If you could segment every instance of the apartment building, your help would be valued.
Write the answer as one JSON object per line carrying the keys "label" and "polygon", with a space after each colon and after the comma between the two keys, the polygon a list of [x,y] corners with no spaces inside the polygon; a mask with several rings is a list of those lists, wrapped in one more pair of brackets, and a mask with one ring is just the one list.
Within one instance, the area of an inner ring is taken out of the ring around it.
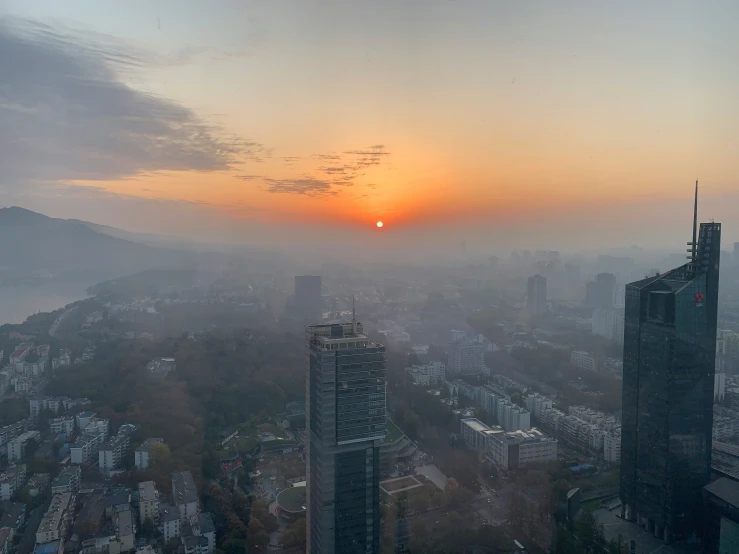
{"label": "apartment building", "polygon": [[11,424],[1,427],[0,428],[0,446],[6,445],[11,440],[28,430],[32,422],[31,418],[27,418]]}
{"label": "apartment building", "polygon": [[73,433],[75,426],[75,418],[70,416],[60,416],[50,420],[49,423],[51,432],[56,435],[64,433],[68,437]]}
{"label": "apartment building", "polygon": [[148,519],[154,522],[159,522],[159,495],[154,482],[152,481],[146,481],[138,484],[139,498],[139,518],[142,523]]}
{"label": "apartment building", "polygon": [[77,465],[70,465],[63,469],[52,481],[51,490],[52,494],[72,493],[76,493],[79,488],[81,477],[81,468]]}
{"label": "apartment building", "polygon": [[80,464],[92,462],[94,455],[105,441],[105,435],[101,433],[93,434],[85,432],[80,436],[70,448],[70,459],[72,464]]}
{"label": "apartment building", "polygon": [[547,430],[547,431],[556,435],[560,430],[560,423],[562,419],[567,414],[555,408],[546,408],[541,410],[540,421],[541,426]]}
{"label": "apartment building", "polygon": [[191,517],[190,524],[194,534],[197,536],[205,537],[207,544],[206,554],[212,554],[215,550],[215,527],[210,513],[200,513],[198,517]]}
{"label": "apartment building", "polygon": [[423,365],[414,365],[405,369],[412,377],[414,384],[422,386],[435,386],[444,381],[446,377],[446,365],[441,362],[433,362]]}
{"label": "apartment building", "polygon": [[9,467],[4,472],[0,474],[0,500],[9,501],[23,485],[25,481],[27,472],[25,464],[17,464]]}
{"label": "apartment building", "polygon": [[619,427],[606,432],[604,439],[604,459],[607,463],[616,464],[620,464],[621,454],[621,428]]}
{"label": "apartment building", "polygon": [[200,511],[197,490],[192,475],[190,471],[184,471],[180,472],[176,472],[172,474],[172,494],[175,505],[179,511],[181,521],[187,521],[192,516],[198,515]]}
{"label": "apartment building", "polygon": [[125,509],[116,512],[113,519],[115,525],[117,541],[121,552],[128,552],[134,548],[135,536],[135,525],[133,515],[130,509]]}
{"label": "apartment building", "polygon": [[84,411],[79,413],[75,416],[77,427],[80,431],[84,431],[87,426],[90,422],[97,414],[94,412],[88,411]]}
{"label": "apartment building", "polygon": [[63,540],[74,515],[74,506],[72,493],[67,492],[65,493],[57,494],[52,497],[51,503],[44,516],[36,532],[36,544],[45,544],[52,541]]}
{"label": "apartment building", "polygon": [[10,462],[22,460],[25,454],[26,447],[29,440],[33,440],[40,441],[40,432],[33,430],[28,430],[8,442],[8,461]]}
{"label": "apartment building", "polygon": [[160,530],[162,533],[165,543],[181,535],[181,521],[180,510],[175,506],[162,503],[159,510],[160,514]]}
{"label": "apartment building", "polygon": [[525,430],[531,428],[530,417],[530,413],[526,410],[506,400],[497,402],[497,420],[499,425],[507,432],[519,430]]}
{"label": "apartment building", "polygon": [[482,453],[486,452],[486,447],[489,435],[496,433],[502,433],[503,429],[499,427],[489,427],[475,418],[465,418],[460,420],[460,433],[466,445],[472,450]]}
{"label": "apartment building", "polygon": [[524,400],[527,409],[536,420],[540,420],[542,409],[551,409],[553,406],[553,401],[549,398],[538,393],[529,394]]}
{"label": "apartment building", "polygon": [[135,464],[138,469],[143,470],[148,468],[150,464],[151,454],[150,450],[153,444],[163,444],[163,438],[147,438],[142,444],[135,449]]}

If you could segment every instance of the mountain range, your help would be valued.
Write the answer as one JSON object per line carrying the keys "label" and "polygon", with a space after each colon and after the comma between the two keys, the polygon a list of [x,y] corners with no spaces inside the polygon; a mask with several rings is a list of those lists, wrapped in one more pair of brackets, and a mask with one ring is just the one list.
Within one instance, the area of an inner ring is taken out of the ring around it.
{"label": "mountain range", "polygon": [[192,251],[154,246],[144,243],[153,236],[141,235],[83,221],[52,218],[23,208],[0,208],[0,283],[21,282],[30,279],[82,279],[91,283],[148,269],[192,267],[203,262],[203,254]]}

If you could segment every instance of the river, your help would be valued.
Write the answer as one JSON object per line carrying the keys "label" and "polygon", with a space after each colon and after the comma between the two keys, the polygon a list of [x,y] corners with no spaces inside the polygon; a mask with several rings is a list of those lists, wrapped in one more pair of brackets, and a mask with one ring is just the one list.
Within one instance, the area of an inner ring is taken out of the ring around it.
{"label": "river", "polygon": [[28,316],[40,312],[49,312],[61,308],[70,303],[83,299],[88,296],[85,291],[91,283],[75,282],[50,282],[39,285],[22,285],[0,286],[0,324],[15,323],[22,323]]}

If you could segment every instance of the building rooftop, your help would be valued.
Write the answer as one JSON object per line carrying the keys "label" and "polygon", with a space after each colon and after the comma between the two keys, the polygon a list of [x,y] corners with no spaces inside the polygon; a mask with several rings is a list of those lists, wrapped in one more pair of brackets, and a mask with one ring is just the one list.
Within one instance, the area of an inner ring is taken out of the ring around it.
{"label": "building rooftop", "polygon": [[134,531],[132,515],[130,509],[117,512],[117,518],[116,516],[117,524],[118,536],[132,535]]}
{"label": "building rooftop", "polygon": [[473,418],[462,419],[462,422],[476,432],[481,432],[486,431],[491,429],[486,425],[477,419]]}
{"label": "building rooftop", "polygon": [[147,438],[144,442],[135,449],[136,452],[148,452],[150,448],[153,444],[161,444],[164,442],[163,438]]}
{"label": "building rooftop", "polygon": [[206,512],[199,515],[199,520],[200,530],[201,534],[211,533],[215,533],[215,527],[212,518],[211,514]]}
{"label": "building rooftop", "polygon": [[130,492],[126,491],[117,491],[106,497],[106,505],[110,507],[118,506],[128,504],[130,504],[130,498],[131,500]]}
{"label": "building rooftop", "polygon": [[198,502],[197,490],[192,475],[190,471],[184,471],[182,472],[176,472],[172,474],[173,498],[176,505],[182,504],[186,504],[194,502]]}
{"label": "building rooftop", "polygon": [[276,500],[280,509],[290,513],[297,513],[304,512],[306,508],[306,487],[293,487],[285,489],[279,493]]}
{"label": "building rooftop", "polygon": [[138,484],[139,497],[140,501],[155,501],[158,496],[156,487],[154,481],[145,481]]}
{"label": "building rooftop", "polygon": [[48,508],[38,528],[38,532],[49,532],[59,529],[62,518],[66,511],[70,503],[71,497],[71,493],[68,492],[54,495]]}
{"label": "building rooftop", "polygon": [[739,508],[739,482],[733,480],[725,477],[722,477],[704,487],[704,490],[722,500],[730,504],[735,508]]}
{"label": "building rooftop", "polygon": [[160,515],[161,521],[165,523],[173,521],[179,521],[180,517],[180,512],[176,507],[163,503],[160,506]]}

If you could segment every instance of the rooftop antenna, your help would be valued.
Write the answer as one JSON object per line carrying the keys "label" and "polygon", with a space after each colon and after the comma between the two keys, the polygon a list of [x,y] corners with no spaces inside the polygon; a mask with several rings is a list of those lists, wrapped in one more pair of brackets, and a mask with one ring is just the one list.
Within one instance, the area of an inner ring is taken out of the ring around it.
{"label": "rooftop antenna", "polygon": [[698,198],[698,180],[696,180],[695,186],[694,209],[693,227],[692,242],[688,243],[691,247],[689,251],[691,255],[687,258],[691,260],[691,268],[695,271],[697,256],[697,220]]}
{"label": "rooftop antenna", "polygon": [[355,296],[353,293],[352,302],[352,332],[355,336],[357,332],[356,319],[355,300]]}

